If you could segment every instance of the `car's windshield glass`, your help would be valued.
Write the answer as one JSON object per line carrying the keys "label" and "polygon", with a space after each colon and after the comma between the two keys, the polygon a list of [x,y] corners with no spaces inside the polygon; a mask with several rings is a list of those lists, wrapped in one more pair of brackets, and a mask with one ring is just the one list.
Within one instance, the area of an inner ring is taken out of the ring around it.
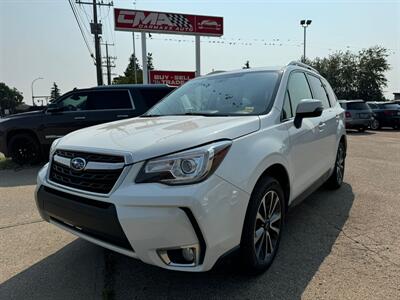
{"label": "car's windshield glass", "polygon": [[270,102],[279,77],[278,71],[260,71],[258,72],[250,72],[220,75],[196,79],[187,83],[169,95],[147,112],[144,116],[177,115],[205,115],[209,116],[228,115],[238,115],[261,114],[266,111]]}
{"label": "car's windshield glass", "polygon": [[350,110],[370,110],[369,105],[364,102],[348,102],[347,105],[347,109]]}

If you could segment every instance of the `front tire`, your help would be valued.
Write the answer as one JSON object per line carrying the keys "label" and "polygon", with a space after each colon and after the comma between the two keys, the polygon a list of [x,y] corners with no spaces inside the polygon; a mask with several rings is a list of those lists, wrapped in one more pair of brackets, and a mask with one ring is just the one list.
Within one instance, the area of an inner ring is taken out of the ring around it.
{"label": "front tire", "polygon": [[340,142],[338,149],[333,173],[331,175],[327,181],[327,184],[328,188],[332,189],[336,189],[340,188],[343,182],[345,167],[346,148],[343,142]]}
{"label": "front tire", "polygon": [[285,203],[284,193],[280,184],[277,180],[271,177],[263,177],[257,184],[252,194],[246,214],[242,235],[240,253],[241,262],[246,272],[253,274],[259,274],[267,270],[271,265],[278,250],[284,223],[285,211]]}
{"label": "front tire", "polygon": [[28,134],[17,134],[10,138],[8,146],[10,155],[13,161],[19,164],[24,164],[29,163],[34,164],[40,162],[41,158],[41,149],[39,144],[36,138]]}

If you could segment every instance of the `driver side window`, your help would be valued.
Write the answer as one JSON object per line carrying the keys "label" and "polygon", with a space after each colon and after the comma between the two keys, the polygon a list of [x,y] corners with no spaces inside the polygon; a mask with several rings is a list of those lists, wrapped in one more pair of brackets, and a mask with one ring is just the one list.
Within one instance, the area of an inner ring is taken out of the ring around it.
{"label": "driver side window", "polygon": [[74,93],[58,102],[58,105],[61,111],[77,111],[86,110],[87,99],[88,97],[88,93]]}

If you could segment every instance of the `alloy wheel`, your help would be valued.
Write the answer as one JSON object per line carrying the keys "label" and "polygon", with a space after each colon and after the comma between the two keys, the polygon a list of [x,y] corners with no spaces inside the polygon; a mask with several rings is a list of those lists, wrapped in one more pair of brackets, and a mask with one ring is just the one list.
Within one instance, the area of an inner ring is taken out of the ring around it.
{"label": "alloy wheel", "polygon": [[338,150],[336,162],[336,170],[337,182],[340,184],[343,180],[345,164],[344,149],[342,145],[341,145]]}
{"label": "alloy wheel", "polygon": [[262,199],[259,206],[255,222],[254,239],[254,246],[257,259],[261,262],[265,262],[272,258],[278,242],[282,223],[282,209],[281,202],[278,195],[274,190],[269,190]]}
{"label": "alloy wheel", "polygon": [[379,121],[375,119],[374,119],[371,124],[371,129],[375,130],[379,129]]}

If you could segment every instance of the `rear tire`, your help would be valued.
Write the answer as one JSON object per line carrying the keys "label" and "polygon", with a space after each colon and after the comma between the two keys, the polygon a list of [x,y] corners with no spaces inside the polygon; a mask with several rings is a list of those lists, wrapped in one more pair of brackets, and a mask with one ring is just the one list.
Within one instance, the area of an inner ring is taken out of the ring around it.
{"label": "rear tire", "polygon": [[327,187],[331,189],[336,189],[340,188],[343,182],[345,167],[346,148],[343,142],[340,142],[338,149],[333,172],[329,178],[326,183]]}
{"label": "rear tire", "polygon": [[372,130],[376,130],[380,129],[380,124],[378,120],[374,119],[371,124],[370,126]]}
{"label": "rear tire", "polygon": [[40,162],[42,158],[40,145],[36,138],[29,134],[17,134],[12,136],[8,144],[9,150],[10,155],[13,161],[19,164],[24,164],[28,163],[33,164]]}
{"label": "rear tire", "polygon": [[278,250],[283,228],[286,207],[284,193],[280,184],[277,180],[271,177],[263,177],[257,184],[250,199],[246,214],[242,235],[240,251],[240,256],[241,264],[245,272],[255,275],[262,273],[270,267]]}

